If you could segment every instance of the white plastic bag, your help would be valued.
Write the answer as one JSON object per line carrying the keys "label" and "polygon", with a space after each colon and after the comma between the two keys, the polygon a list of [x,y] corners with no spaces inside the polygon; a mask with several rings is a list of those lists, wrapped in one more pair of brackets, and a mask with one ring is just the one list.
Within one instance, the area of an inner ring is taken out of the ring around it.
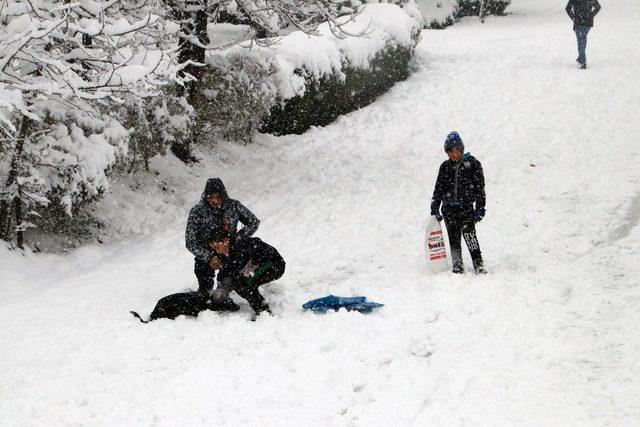
{"label": "white plastic bag", "polygon": [[425,238],[425,251],[428,270],[433,273],[439,273],[449,270],[446,251],[445,242],[441,225],[434,215],[427,219]]}

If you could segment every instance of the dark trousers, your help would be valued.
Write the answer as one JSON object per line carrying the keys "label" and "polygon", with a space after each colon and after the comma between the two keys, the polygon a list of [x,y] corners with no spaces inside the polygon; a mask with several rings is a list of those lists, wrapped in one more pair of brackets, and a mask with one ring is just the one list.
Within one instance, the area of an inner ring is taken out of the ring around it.
{"label": "dark trousers", "polygon": [[195,258],[194,272],[197,278],[198,282],[198,291],[201,293],[211,293],[214,287],[215,283],[216,271],[212,269],[207,263],[197,258]]}
{"label": "dark trousers", "polygon": [[586,64],[586,54],[587,40],[587,36],[591,28],[587,26],[576,26],[574,30],[576,34],[578,49],[578,62],[582,64]]}
{"label": "dark trousers", "polygon": [[[249,238],[237,242],[233,246],[228,257],[223,260],[223,267],[218,273],[218,288],[234,291],[240,296],[248,301],[252,307],[260,304],[265,300],[258,290],[259,286],[277,279],[283,275],[285,270],[285,262],[276,249],[257,238]],[[216,273],[206,262],[196,259],[194,269],[199,285],[199,293],[210,293],[214,288]],[[252,275],[244,276],[242,271],[249,261],[256,265]]]}
{"label": "dark trousers", "polygon": [[482,263],[482,256],[475,228],[474,210],[472,205],[443,205],[442,212],[449,238],[450,247],[454,266],[462,266],[462,258],[461,239],[463,236],[474,264]]}

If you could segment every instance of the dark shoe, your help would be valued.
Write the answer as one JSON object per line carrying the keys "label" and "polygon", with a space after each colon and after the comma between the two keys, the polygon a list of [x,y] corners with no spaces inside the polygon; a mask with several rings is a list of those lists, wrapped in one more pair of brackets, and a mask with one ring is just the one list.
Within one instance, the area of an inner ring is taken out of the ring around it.
{"label": "dark shoe", "polygon": [[586,63],[581,63],[579,67],[579,69],[586,69],[587,67]]}
{"label": "dark shoe", "polygon": [[266,302],[262,294],[256,289],[249,293],[241,295],[246,299],[251,307],[254,311],[256,315],[258,315],[263,312],[272,313],[270,307]]}
{"label": "dark shoe", "polygon": [[458,274],[460,274],[464,273],[464,266],[463,264],[462,253],[460,249],[451,249],[452,264],[453,264],[452,272]]}
{"label": "dark shoe", "polygon": [[269,306],[265,303],[260,307],[255,307],[254,310],[255,311],[253,315],[252,315],[250,319],[253,323],[257,320],[258,316],[262,316],[262,313],[266,313],[270,316],[274,316]]}
{"label": "dark shoe", "polygon": [[264,302],[259,305],[260,306],[252,307],[254,310],[256,315],[259,315],[264,312],[269,313],[267,314],[271,315],[273,314],[269,306],[266,302]]}
{"label": "dark shoe", "polygon": [[576,62],[579,63],[580,63],[580,61],[579,56],[577,59],[576,57]]}
{"label": "dark shoe", "polygon": [[269,306],[262,295],[258,293],[259,297],[248,299],[249,302],[256,315],[260,315],[261,313],[266,312],[269,314],[273,314]]}
{"label": "dark shoe", "polygon": [[476,274],[487,274],[487,272],[485,268],[484,269],[483,261],[477,261],[475,262],[474,263],[474,269]]}

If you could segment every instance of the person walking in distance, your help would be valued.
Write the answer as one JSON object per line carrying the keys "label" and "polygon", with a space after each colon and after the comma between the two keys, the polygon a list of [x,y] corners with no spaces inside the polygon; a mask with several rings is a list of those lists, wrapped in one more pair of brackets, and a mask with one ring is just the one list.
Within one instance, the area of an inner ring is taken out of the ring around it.
{"label": "person walking in distance", "polygon": [[578,56],[577,61],[580,69],[587,69],[586,56],[587,36],[594,23],[594,18],[600,10],[601,6],[597,0],[569,0],[566,7],[566,12],[574,23],[573,28],[577,38],[578,52]]}
{"label": "person walking in distance", "polygon": [[[452,272],[460,274],[464,272],[461,244],[461,239],[463,236],[472,258],[474,269],[477,274],[486,274],[478,239],[476,233],[475,224],[483,219],[485,215],[485,205],[486,201],[483,169],[480,162],[469,153],[464,154],[464,144],[458,132],[451,132],[447,137],[444,144],[444,150],[450,158],[441,164],[431,202],[431,215],[436,216],[439,222],[444,218],[445,224],[448,234],[453,264]],[[442,204],[442,213],[439,212]]]}

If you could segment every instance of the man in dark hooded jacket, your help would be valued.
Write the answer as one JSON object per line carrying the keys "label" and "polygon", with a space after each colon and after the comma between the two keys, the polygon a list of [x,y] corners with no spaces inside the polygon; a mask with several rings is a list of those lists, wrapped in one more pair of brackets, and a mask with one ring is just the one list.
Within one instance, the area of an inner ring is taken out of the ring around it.
{"label": "man in dark hooded jacket", "polygon": [[586,69],[586,56],[587,36],[594,23],[594,18],[600,10],[601,6],[597,0],[569,0],[566,7],[566,12],[572,20],[574,24],[573,28],[577,38],[578,50],[578,56],[577,61],[580,69]]}
{"label": "man in dark hooded jacket", "polygon": [[[223,231],[228,242],[228,252],[232,251],[238,242],[253,235],[259,227],[259,220],[250,210],[236,200],[229,198],[223,183],[219,178],[210,178],[207,182],[200,201],[191,209],[187,223],[185,238],[187,249],[195,256],[195,266],[194,271],[198,280],[200,292],[211,293],[215,284],[216,270],[220,270],[223,266],[223,257],[210,244],[213,232],[218,235]],[[227,286],[226,289],[217,289],[212,295],[213,299],[229,301],[228,295],[233,286]],[[242,223],[244,227],[238,231],[238,223]]]}
{"label": "man in dark hooded jacket", "polygon": [[[464,143],[457,132],[451,132],[447,137],[444,145],[444,149],[450,159],[441,164],[431,202],[431,215],[436,216],[439,222],[444,218],[449,238],[454,273],[464,273],[461,244],[461,236],[464,238],[472,258],[475,271],[480,274],[486,274],[475,228],[475,223],[481,221],[485,214],[485,206],[486,200],[483,170],[480,162],[468,153],[464,154]],[[439,212],[442,203],[442,216]]]}

